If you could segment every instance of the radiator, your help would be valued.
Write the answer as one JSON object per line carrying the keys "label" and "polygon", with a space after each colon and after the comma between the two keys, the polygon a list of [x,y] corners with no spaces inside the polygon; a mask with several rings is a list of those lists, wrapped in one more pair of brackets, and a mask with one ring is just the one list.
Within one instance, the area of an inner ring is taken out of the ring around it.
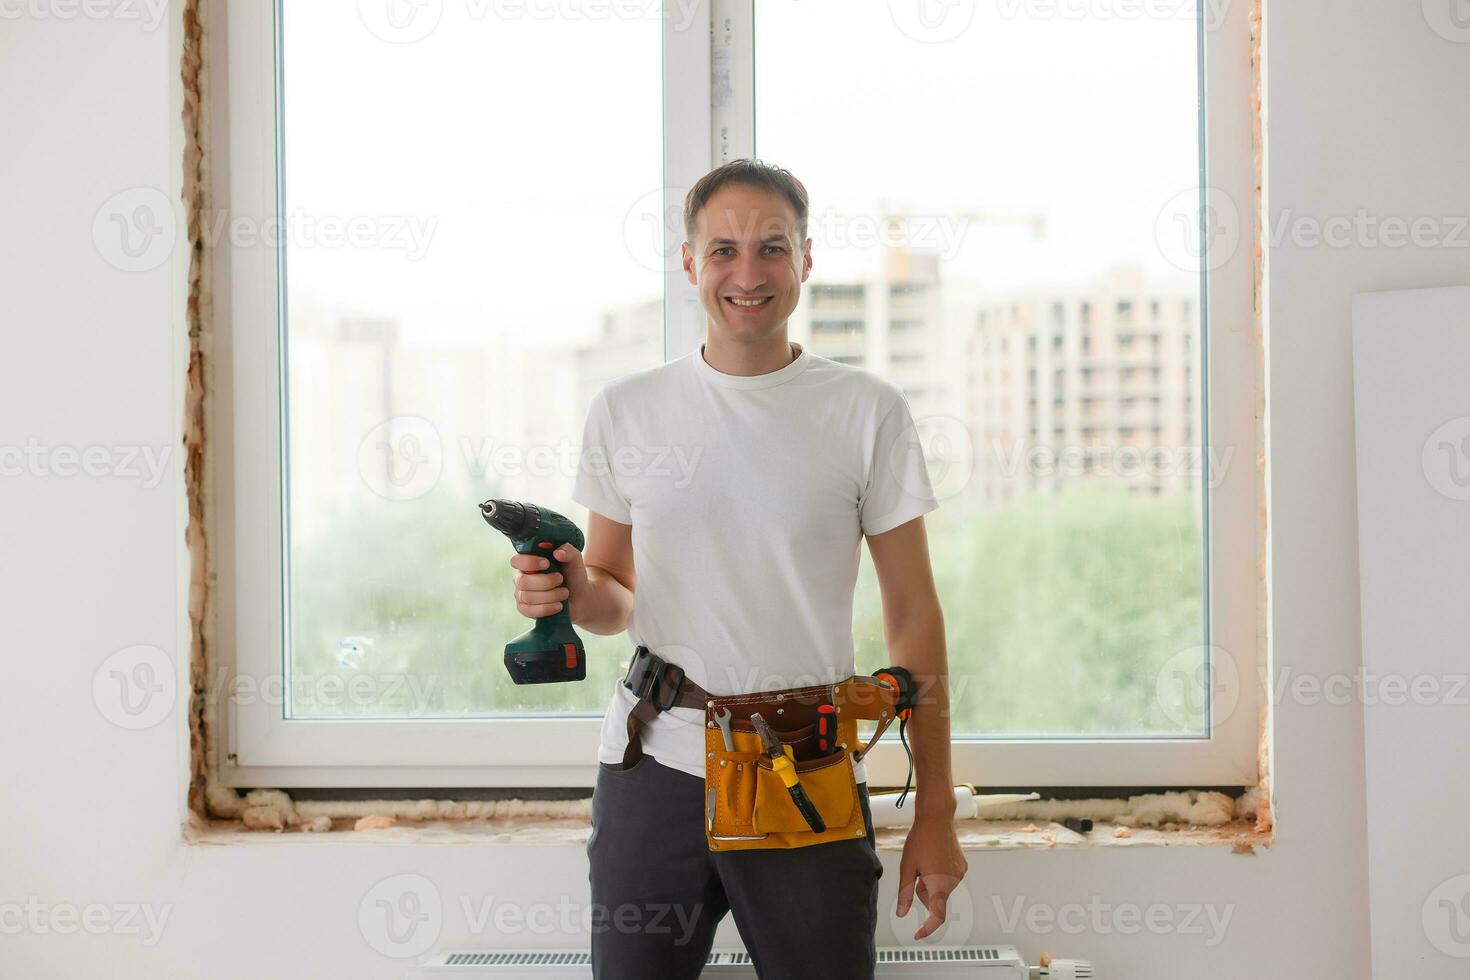
{"label": "radiator", "polygon": [[[880,980],[958,980],[965,977],[980,980],[1091,980],[1095,974],[1087,961],[1054,959],[1048,967],[1028,967],[1013,945],[986,946],[878,948],[876,977]],[[514,977],[530,980],[591,980],[590,952],[583,950],[507,950],[479,951],[465,950],[433,954],[408,974],[409,980],[507,980]],[[701,977],[724,980],[745,980],[756,976],[752,962],[745,952],[711,952]]]}

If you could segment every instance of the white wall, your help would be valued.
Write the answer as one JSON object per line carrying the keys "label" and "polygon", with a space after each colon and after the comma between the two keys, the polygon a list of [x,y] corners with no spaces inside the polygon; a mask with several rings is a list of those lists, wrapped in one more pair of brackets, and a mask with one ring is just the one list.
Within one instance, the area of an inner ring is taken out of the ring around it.
{"label": "white wall", "polygon": [[[443,946],[468,936],[459,901],[585,902],[585,859],[580,849],[401,847],[273,840],[247,847],[189,847],[180,843],[185,742],[178,713],[146,731],[125,731],[101,715],[92,696],[92,674],[114,650],[149,643],[182,662],[179,552],[182,462],[175,451],[167,480],[152,490],[127,477],[0,478],[0,581],[7,674],[0,698],[5,768],[0,844],[0,975],[34,977],[395,977],[405,966],[370,949],[357,928],[358,903],[377,881],[400,872],[427,875],[446,901]],[[119,19],[57,19],[64,7],[7,5],[0,23],[0,215],[0,324],[0,445],[177,447],[179,435],[180,317],[172,305],[180,263],[127,275],[103,262],[90,234],[93,214],[116,191],[147,184],[177,195],[177,107],[169,99],[177,69],[170,32]],[[1011,935],[1032,959],[1044,949],[1095,959],[1106,976],[1145,980],[1189,966],[1189,977],[1367,976],[1367,918],[1361,710],[1282,702],[1276,727],[1279,843],[1253,859],[1218,849],[972,853],[973,939],[1004,940],[990,896],[1033,903],[1210,903],[1232,916],[1224,942],[1209,947],[1206,934]],[[1272,207],[1312,215],[1439,215],[1470,212],[1470,135],[1459,94],[1470,90],[1470,49],[1431,32],[1417,2],[1293,0],[1268,9]],[[1352,291],[1466,282],[1464,250],[1285,245],[1271,251],[1275,642],[1277,668],[1322,676],[1352,673],[1359,659],[1348,311]],[[170,913],[160,941],[150,949],[137,934],[15,930],[15,911],[32,897],[48,907],[147,902]],[[582,943],[573,935],[486,937],[506,945]],[[892,908],[897,856],[888,854],[883,907]]]}

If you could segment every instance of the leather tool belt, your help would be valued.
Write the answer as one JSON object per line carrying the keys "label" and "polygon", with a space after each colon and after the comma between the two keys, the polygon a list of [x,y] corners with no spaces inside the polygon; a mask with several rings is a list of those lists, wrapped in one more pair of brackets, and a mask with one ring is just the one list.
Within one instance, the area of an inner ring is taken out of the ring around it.
{"label": "leather tool belt", "polygon": [[[639,645],[623,682],[639,700],[628,716],[628,745],[622,766],[629,768],[642,757],[640,729],[669,707],[703,708],[706,756],[706,837],[711,850],[799,847],[864,836],[866,832],[853,766],[864,758],[895,718],[899,718],[901,736],[914,702],[913,682],[905,669],[894,667],[832,683],[736,695],[711,695],[685,676],[683,669]],[[751,718],[758,713],[781,744],[786,761],[774,759]],[[876,721],[877,726],[866,744],[859,744],[858,720]],[[812,809],[819,814],[814,828]]]}

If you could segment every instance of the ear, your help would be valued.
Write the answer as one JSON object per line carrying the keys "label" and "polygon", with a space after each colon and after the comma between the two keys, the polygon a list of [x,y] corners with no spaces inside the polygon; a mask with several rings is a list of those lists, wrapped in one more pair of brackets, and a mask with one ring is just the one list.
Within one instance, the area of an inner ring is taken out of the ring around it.
{"label": "ear", "polygon": [[688,282],[694,285],[698,285],[694,251],[688,241],[681,243],[682,267]]}
{"label": "ear", "polygon": [[813,266],[813,261],[811,252],[812,238],[807,238],[803,245],[803,265],[801,279],[803,283],[807,281]]}

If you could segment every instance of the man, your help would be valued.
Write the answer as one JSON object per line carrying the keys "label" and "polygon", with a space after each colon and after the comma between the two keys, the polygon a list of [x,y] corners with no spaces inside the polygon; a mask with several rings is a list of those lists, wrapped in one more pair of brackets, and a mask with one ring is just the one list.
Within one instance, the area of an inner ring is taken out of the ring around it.
{"label": "man", "polygon": [[[915,764],[914,821],[900,862],[897,913],[906,915],[916,892],[929,914],[914,936],[921,940],[944,923],[947,898],[968,870],[954,832],[944,627],[932,577],[922,515],[936,506],[906,401],[897,387],[860,369],[821,358],[788,341],[787,322],[812,267],[806,190],[787,170],[739,159],[702,177],[686,198],[683,267],[707,314],[707,338],[700,350],[607,384],[591,403],[573,499],[590,509],[585,555],[568,545],[555,552],[565,572],[547,576],[539,556],[514,555],[517,610],[534,619],[569,605],[575,625],[603,636],[620,632],[678,665],[710,695],[743,693],[841,681],[855,672],[851,602],[865,535],[880,583],[889,662],[911,671],[922,693],[908,726]],[[637,698],[619,682],[604,720],[588,850],[593,907],[593,969],[598,978],[697,978],[711,947],[715,927],[729,909],[762,977],[872,977],[879,876],[863,765],[856,766],[867,837],[793,848],[711,852],[705,836],[703,712],[676,706],[657,715],[641,732],[644,755],[624,770],[628,715]]]}

